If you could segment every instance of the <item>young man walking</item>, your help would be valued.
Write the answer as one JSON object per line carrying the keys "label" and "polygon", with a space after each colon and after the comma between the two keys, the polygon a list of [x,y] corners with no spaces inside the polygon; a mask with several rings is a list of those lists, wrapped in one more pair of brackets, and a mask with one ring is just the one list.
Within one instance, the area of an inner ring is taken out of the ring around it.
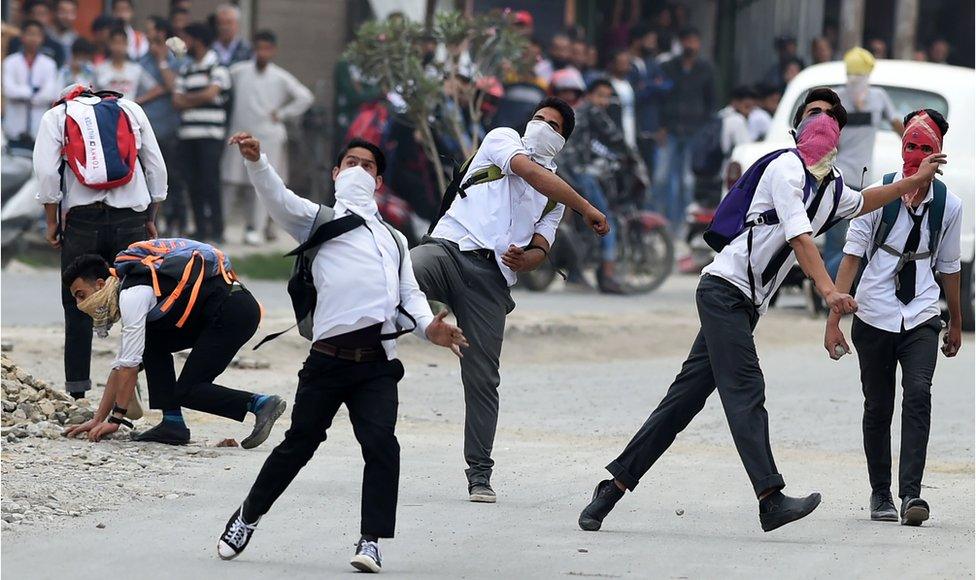
{"label": "young man walking", "polygon": [[[80,180],[64,155],[66,124],[69,114],[75,121],[91,119],[93,109],[103,99],[85,92],[85,87],[77,85],[63,91],[66,102],[49,109],[42,117],[33,156],[34,170],[39,182],[37,198],[44,206],[47,224],[46,240],[56,249],[60,249],[62,273],[79,255],[96,253],[106,261],[113,261],[117,253],[132,243],[156,236],[155,217],[156,206],[167,196],[167,170],[152,127],[140,105],[124,98],[114,101],[132,128],[138,160],[131,168],[131,179],[109,189],[91,187]],[[91,318],[78,310],[75,299],[66,286],[62,288],[62,302],[65,314],[65,338],[64,361],[66,389],[74,398],[82,398],[91,387],[90,372],[92,325]],[[104,164],[112,147],[105,143],[96,153]]]}
{"label": "young man walking", "polygon": [[[65,431],[71,437],[86,433],[90,441],[97,441],[124,425],[133,426],[125,418],[131,405],[140,366],[145,368],[151,408],[162,410],[164,418],[158,425],[133,437],[135,441],[187,445],[191,434],[182,416],[183,407],[243,422],[248,412],[255,415],[254,429],[240,444],[246,449],[255,447],[267,439],[273,425],[287,407],[282,398],[231,389],[214,383],[246,341],[254,335],[261,317],[260,305],[233,275],[224,256],[213,248],[181,238],[144,241],[132,245],[113,262],[118,269],[133,262],[122,261],[127,257],[146,255],[164,263],[157,268],[150,260],[148,268],[136,265],[119,280],[101,256],[92,254],[81,255],[64,270],[63,283],[85,314],[91,317],[97,329],[106,330],[121,320],[121,345],[94,418]],[[178,378],[175,371],[173,353],[191,349]],[[190,275],[183,278],[184,286],[163,272],[183,272],[185,266]]]}
{"label": "young man walking", "polygon": [[[490,484],[493,462],[491,455],[498,416],[499,400],[499,365],[506,315],[515,308],[509,288],[517,282],[517,273],[534,269],[546,258],[566,205],[583,215],[587,223],[601,236],[610,231],[605,216],[556,175],[554,160],[575,128],[575,112],[566,102],[552,96],[539,103],[522,136],[511,128],[498,128],[488,132],[461,181],[462,189],[423,243],[411,252],[418,282],[428,298],[444,303],[453,311],[471,343],[460,363],[465,396],[464,456],[467,463],[468,492],[470,501],[492,503],[497,499]],[[478,175],[495,172],[497,179],[463,187]]]}
{"label": "young man walking", "polygon": [[446,311],[434,317],[423,293],[418,289],[404,237],[381,220],[373,194],[381,185],[385,159],[379,147],[356,139],[339,153],[333,172],[337,200],[334,209],[318,205],[289,191],[261,151],[260,142],[247,133],[236,133],[229,141],[239,147],[255,190],[276,222],[313,254],[310,270],[315,293],[311,318],[312,349],[300,374],[290,427],[283,442],[272,451],[241,507],[234,511],[217,545],[220,558],[233,559],[245,549],[260,520],[314,454],[341,405],[345,404],[365,462],[362,487],[361,538],[350,564],[364,572],[380,572],[382,563],[378,540],[394,535],[399,475],[399,445],[395,435],[398,401],[397,386],[405,371],[396,356],[396,337],[408,331],[459,354],[468,345],[460,329],[443,321]]}
{"label": "young man walking", "polygon": [[[935,274],[939,272],[951,316],[942,349],[944,356],[955,357],[961,345],[960,263],[961,200],[937,179],[884,206],[852,221],[836,282],[839,291],[848,292],[864,259],[866,263],[855,295],[860,308],[854,317],[851,333],[858,354],[864,398],[863,430],[864,448],[872,491],[869,503],[872,521],[896,521],[916,527],[929,518],[929,505],[920,497],[931,419],[931,386],[936,363],[941,328],[940,289]],[[906,115],[902,144],[903,169],[887,175],[874,186],[914,176],[926,156],[940,152],[948,124],[936,110],[926,109]],[[901,365],[903,396],[899,475],[900,513],[895,507],[891,493],[891,424],[895,401],[895,367]],[[838,359],[850,349],[839,326],[840,315],[831,313],[826,324],[825,347],[832,358]]]}
{"label": "young man walking", "polygon": [[851,313],[858,307],[851,296],[837,290],[826,271],[813,237],[829,228],[833,221],[870,213],[888,202],[929,183],[942,158],[928,158],[918,173],[898,182],[859,193],[845,187],[833,167],[840,132],[847,115],[836,94],[827,88],[810,90],[795,117],[797,150],[786,150],[770,161],[762,171],[747,210],[745,227],[736,234],[703,272],[696,296],[701,328],[686,361],[662,401],[617,459],[606,467],[613,477],[597,484],[591,503],[582,511],[578,523],[583,530],[598,531],[604,519],[628,489],[633,491],[642,477],[698,413],[713,390],[719,392],[735,445],[757,496],[762,529],[767,532],[810,514],[820,502],[819,493],[796,499],[781,493],[786,483],[776,467],[769,442],[767,413],[764,407],[765,385],[752,334],[761,314],[796,260],[834,312]]}

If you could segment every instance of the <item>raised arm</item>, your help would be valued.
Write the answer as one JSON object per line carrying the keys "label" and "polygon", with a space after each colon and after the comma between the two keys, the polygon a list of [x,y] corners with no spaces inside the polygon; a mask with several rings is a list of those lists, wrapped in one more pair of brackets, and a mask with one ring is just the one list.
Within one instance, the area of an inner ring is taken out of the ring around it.
{"label": "raised arm", "polygon": [[260,150],[260,142],[248,133],[240,132],[231,137],[228,142],[229,145],[237,145],[243,158],[248,175],[257,194],[267,209],[273,220],[277,223],[299,242],[303,242],[310,235],[310,231],[319,209],[319,205],[296,194],[287,188],[282,180]]}
{"label": "raised arm", "polygon": [[538,192],[548,198],[574,210],[581,214],[592,229],[601,236],[606,235],[610,230],[605,216],[582,197],[567,183],[555,174],[533,161],[526,154],[517,154],[512,158],[510,165],[512,172],[521,177]]}
{"label": "raised arm", "polygon": [[933,154],[923,160],[917,172],[913,175],[894,182],[890,184],[868,189],[862,192],[863,204],[857,216],[868,214],[892,201],[921,188],[927,189],[937,174],[942,174],[941,165],[946,164],[946,154]]}

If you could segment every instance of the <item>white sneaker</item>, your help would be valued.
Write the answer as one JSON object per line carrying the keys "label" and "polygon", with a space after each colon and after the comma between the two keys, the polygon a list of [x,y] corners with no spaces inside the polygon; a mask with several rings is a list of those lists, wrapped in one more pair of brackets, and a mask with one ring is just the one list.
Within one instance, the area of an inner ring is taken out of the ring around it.
{"label": "white sneaker", "polygon": [[351,558],[350,563],[353,567],[362,572],[371,573],[379,573],[382,568],[382,562],[380,550],[377,542],[360,539],[357,547],[356,554]]}
{"label": "white sneaker", "polygon": [[226,560],[231,560],[238,556],[246,547],[260,519],[253,524],[246,523],[243,519],[243,505],[231,517],[226,526],[223,534],[218,542],[218,554],[221,559]]}
{"label": "white sneaker", "polygon": [[244,244],[251,246],[259,246],[264,244],[265,242],[264,236],[259,232],[255,230],[249,230],[245,233],[244,240]]}

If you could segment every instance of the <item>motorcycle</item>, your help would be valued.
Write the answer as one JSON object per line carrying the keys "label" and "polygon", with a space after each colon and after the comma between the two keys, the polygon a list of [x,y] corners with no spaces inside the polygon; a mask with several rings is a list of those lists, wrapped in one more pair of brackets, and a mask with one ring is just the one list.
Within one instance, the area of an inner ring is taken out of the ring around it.
{"label": "motorcycle", "polygon": [[[601,165],[593,173],[603,176],[600,180],[614,213],[610,226],[617,231],[617,259],[615,276],[630,293],[648,293],[658,288],[670,275],[673,269],[675,249],[666,218],[658,213],[641,209],[646,180],[642,181],[640,175],[643,166],[608,155],[598,161]],[[519,284],[532,291],[540,292],[549,288],[557,274],[557,269],[575,271],[594,269],[598,270],[601,264],[601,240],[577,213],[573,213],[562,220],[549,259],[536,269],[519,275]]]}
{"label": "motorcycle", "polygon": [[30,238],[24,234],[40,228],[42,221],[42,214],[35,196],[37,189],[37,181],[33,174],[32,161],[32,151],[28,148],[10,146],[5,139],[2,144],[2,160],[0,182],[0,243],[0,253],[3,265],[26,249]]}

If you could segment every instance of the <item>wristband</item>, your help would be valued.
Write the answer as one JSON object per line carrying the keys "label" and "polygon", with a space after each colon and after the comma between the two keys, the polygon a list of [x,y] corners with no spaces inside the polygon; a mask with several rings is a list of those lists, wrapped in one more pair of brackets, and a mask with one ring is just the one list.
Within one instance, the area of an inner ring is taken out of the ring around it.
{"label": "wristband", "polygon": [[133,423],[123,418],[113,416],[108,417],[107,422],[114,424],[121,425],[125,426],[131,429],[135,428],[134,427]]}
{"label": "wristband", "polygon": [[542,251],[545,256],[548,257],[548,251],[544,248],[541,246],[533,244],[529,244],[522,249],[526,252],[535,249]]}
{"label": "wristband", "polygon": [[122,415],[126,415],[128,410],[125,408],[120,407],[116,404],[113,404],[112,413],[117,413]]}

